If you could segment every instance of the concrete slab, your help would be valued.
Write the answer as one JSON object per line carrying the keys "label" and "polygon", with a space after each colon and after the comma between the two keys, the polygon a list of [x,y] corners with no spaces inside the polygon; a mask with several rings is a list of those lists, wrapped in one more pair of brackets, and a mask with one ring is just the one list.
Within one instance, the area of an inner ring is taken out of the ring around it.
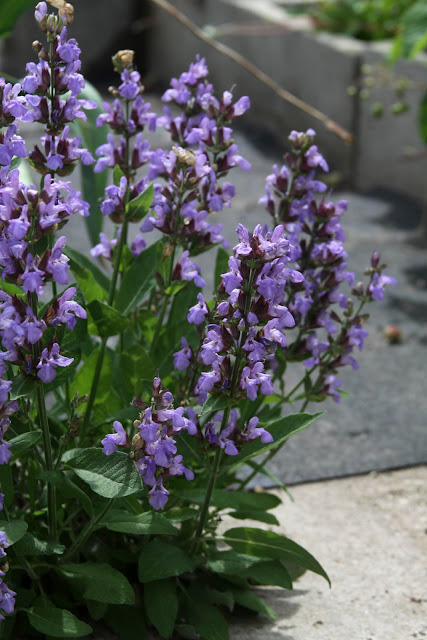
{"label": "concrete slab", "polygon": [[[284,502],[274,511],[280,523],[275,529],[302,545],[319,560],[331,579],[332,588],[319,576],[308,572],[297,580],[291,592],[267,587],[257,590],[279,616],[273,621],[262,616],[252,616],[230,619],[230,640],[421,640],[427,636],[427,601],[426,594],[427,572],[425,560],[427,552],[427,489],[427,466],[398,471],[295,486],[291,488],[295,502],[291,502],[283,492],[277,492]],[[93,636],[94,640],[118,640],[117,636],[98,626]],[[225,518],[222,528],[255,524]],[[158,640],[158,635],[148,633],[147,640]]]}

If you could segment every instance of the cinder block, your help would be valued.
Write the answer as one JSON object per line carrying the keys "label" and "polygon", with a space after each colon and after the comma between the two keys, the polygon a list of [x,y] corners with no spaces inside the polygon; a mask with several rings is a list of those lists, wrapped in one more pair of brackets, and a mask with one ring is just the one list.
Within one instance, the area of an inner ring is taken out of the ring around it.
{"label": "cinder block", "polygon": [[[406,92],[405,100],[411,108],[406,113],[398,115],[391,114],[391,105],[398,100],[393,90],[386,87],[376,86],[370,90],[370,98],[359,103],[359,115],[357,124],[358,138],[357,168],[355,178],[355,187],[364,190],[380,186],[423,199],[427,198],[427,149],[420,139],[417,122],[419,104],[426,89],[421,88]],[[412,82],[427,85],[427,56],[421,56],[415,61],[399,61],[394,68],[395,75],[406,75]],[[367,47],[362,62],[373,66],[382,63],[388,48],[384,44]],[[377,101],[384,104],[384,115],[380,118],[374,118],[371,113],[372,104]]]}

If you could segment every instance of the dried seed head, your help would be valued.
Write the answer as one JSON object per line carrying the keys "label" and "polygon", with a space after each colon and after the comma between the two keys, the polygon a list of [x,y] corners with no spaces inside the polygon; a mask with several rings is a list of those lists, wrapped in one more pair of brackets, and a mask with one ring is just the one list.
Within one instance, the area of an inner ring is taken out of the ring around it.
{"label": "dried seed head", "polygon": [[179,147],[173,146],[172,150],[178,158],[179,162],[188,166],[195,166],[196,162],[196,157],[193,151],[183,149]]}
{"label": "dried seed head", "polygon": [[122,63],[124,67],[129,67],[133,65],[134,55],[134,51],[129,49],[124,49],[126,50],[120,50],[116,53],[118,58]]}
{"label": "dried seed head", "polygon": [[74,17],[74,7],[69,3],[65,2],[65,0],[47,0],[51,5],[58,10],[58,13],[62,20],[63,24],[72,24]]}

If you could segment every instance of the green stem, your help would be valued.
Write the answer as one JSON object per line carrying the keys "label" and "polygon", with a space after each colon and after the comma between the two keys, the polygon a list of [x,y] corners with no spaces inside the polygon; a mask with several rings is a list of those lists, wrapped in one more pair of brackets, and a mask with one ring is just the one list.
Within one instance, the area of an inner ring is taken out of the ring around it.
{"label": "green stem", "polygon": [[[88,403],[80,433],[80,437],[82,442],[85,437],[96,398],[96,395],[100,379],[106,349],[107,339],[105,336],[101,341],[98,357],[90,391]],[[112,306],[114,300],[118,276],[120,268],[121,259],[124,245],[127,240],[128,221],[126,218],[123,223],[122,230],[115,257],[114,268],[109,292],[108,305]]]}
{"label": "green stem", "polygon": [[80,535],[71,546],[67,552],[62,559],[64,562],[74,555],[86,541],[92,532],[93,530],[111,508],[116,498],[112,498],[108,500],[108,501],[103,510],[99,513],[97,517],[93,519],[85,526]]}
{"label": "green stem", "polygon": [[[39,418],[42,431],[43,443],[47,470],[51,472],[54,468],[48,420],[46,410],[44,391],[43,385],[37,385],[37,397]],[[56,540],[57,534],[57,523],[56,500],[56,488],[50,481],[47,488],[48,490],[48,512],[49,532],[52,538]]]}
{"label": "green stem", "polygon": [[[45,461],[47,470],[50,471],[54,469],[49,427],[46,409],[44,390],[43,383],[37,386],[37,399],[39,420],[42,433]],[[49,532],[52,538],[56,539],[57,533],[56,491],[55,487],[52,483],[48,483],[48,514]],[[36,317],[37,313],[38,300],[37,293],[33,292],[30,297],[32,310]],[[38,342],[33,345],[33,353],[34,363],[38,363],[40,359],[40,344]]]}
{"label": "green stem", "polygon": [[208,486],[206,490],[205,499],[201,509],[197,528],[195,534],[195,544],[197,549],[207,521],[209,508],[219,471],[223,452],[222,449],[218,448],[215,454],[214,464],[209,479]]}

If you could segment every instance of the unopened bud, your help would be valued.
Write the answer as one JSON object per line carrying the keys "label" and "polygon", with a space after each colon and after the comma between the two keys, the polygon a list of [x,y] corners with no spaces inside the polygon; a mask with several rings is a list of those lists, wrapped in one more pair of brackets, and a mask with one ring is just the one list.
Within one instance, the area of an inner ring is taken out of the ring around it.
{"label": "unopened bud", "polygon": [[51,14],[47,17],[46,24],[46,28],[48,32],[52,34],[56,34],[57,28],[57,19],[55,15]]}
{"label": "unopened bud", "polygon": [[371,267],[374,269],[376,269],[378,265],[380,260],[380,256],[378,252],[374,251],[371,257]]}

